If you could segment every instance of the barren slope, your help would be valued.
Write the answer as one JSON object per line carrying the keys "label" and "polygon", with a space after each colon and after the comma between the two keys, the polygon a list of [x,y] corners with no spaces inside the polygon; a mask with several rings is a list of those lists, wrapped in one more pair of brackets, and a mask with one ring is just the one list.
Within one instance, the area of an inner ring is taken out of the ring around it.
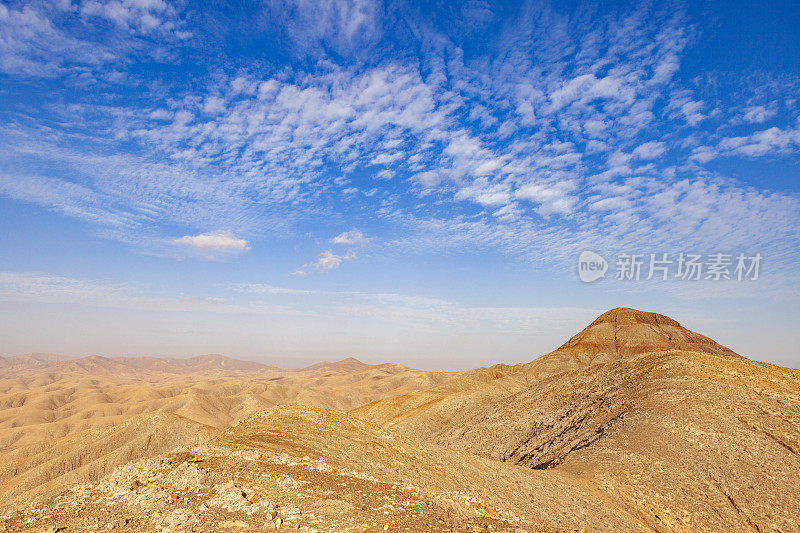
{"label": "barren slope", "polygon": [[706,337],[683,328],[679,323],[663,315],[626,308],[616,308],[602,314],[595,321],[556,350],[531,362],[512,366],[500,365],[461,373],[442,383],[428,389],[366,405],[353,412],[357,416],[388,427],[396,427],[408,433],[433,439],[440,430],[447,427],[455,413],[498,400],[525,389],[531,384],[558,374],[593,364],[625,358],[634,354],[675,349],[704,353],[713,353],[740,358],[736,353]]}
{"label": "barren slope", "polygon": [[254,413],[278,404],[301,404],[346,410],[376,399],[429,386],[444,379],[446,375],[415,370],[397,365],[376,365],[352,372],[323,370],[321,374],[310,371],[263,374],[261,368],[250,374],[237,367],[226,376],[220,371],[181,371],[177,374],[154,371],[152,360],[138,367],[117,359],[86,358],[58,363],[56,371],[48,364],[39,371],[28,370],[0,380],[0,500],[46,493],[65,484],[98,479],[125,462],[162,453],[177,446],[199,442]]}
{"label": "barren slope", "polygon": [[553,469],[579,476],[585,485],[613,497],[617,503],[636,515],[654,529],[720,531],[791,531],[800,528],[800,371],[719,355],[672,351],[637,355],[560,374],[513,395],[462,411],[434,438],[434,442],[535,469]]}
{"label": "barren slope", "polygon": [[100,531],[111,525],[127,531],[222,531],[274,531],[279,523],[282,530],[353,532],[411,531],[416,532],[459,531],[574,531],[587,528],[629,532],[646,530],[638,519],[616,506],[612,500],[582,488],[570,475],[552,471],[536,471],[484,459],[471,454],[397,436],[337,411],[296,407],[279,407],[253,416],[204,445],[194,446],[159,458],[130,463],[101,482],[63,493],[50,505],[7,512],[2,519],[11,531],[39,531],[44,527],[63,527],[67,531]]}
{"label": "barren slope", "polygon": [[340,361],[334,362],[326,361],[320,362],[298,370],[298,372],[311,372],[315,373],[332,372],[352,372],[365,369],[370,366],[354,358],[350,357]]}

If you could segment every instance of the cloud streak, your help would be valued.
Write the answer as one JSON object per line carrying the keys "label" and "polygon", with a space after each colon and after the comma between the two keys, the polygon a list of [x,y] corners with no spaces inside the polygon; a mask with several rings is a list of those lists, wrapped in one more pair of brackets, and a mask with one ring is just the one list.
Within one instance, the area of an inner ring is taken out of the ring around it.
{"label": "cloud streak", "polygon": [[244,252],[250,250],[250,245],[247,240],[235,237],[231,232],[224,232],[220,231],[195,235],[188,235],[175,239],[174,243],[179,246],[186,246],[205,251],[230,252]]}

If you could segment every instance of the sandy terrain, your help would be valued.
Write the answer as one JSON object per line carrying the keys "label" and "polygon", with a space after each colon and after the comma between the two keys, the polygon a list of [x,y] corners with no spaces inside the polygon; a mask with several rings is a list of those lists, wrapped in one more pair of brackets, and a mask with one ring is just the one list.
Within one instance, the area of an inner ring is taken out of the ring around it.
{"label": "sandy terrain", "polygon": [[429,386],[445,379],[449,374],[424,372],[393,364],[371,366],[349,360],[293,371],[214,356],[183,360],[91,357],[47,362],[22,363],[0,369],[0,501],[23,500],[62,489],[66,485],[99,479],[126,462],[159,454],[181,445],[201,442],[250,415],[279,404],[299,404],[346,410],[373,400]]}

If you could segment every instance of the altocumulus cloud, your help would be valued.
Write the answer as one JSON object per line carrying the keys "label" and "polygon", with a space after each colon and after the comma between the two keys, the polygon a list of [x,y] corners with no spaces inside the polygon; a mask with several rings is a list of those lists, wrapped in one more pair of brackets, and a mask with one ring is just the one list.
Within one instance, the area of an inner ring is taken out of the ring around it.
{"label": "altocumulus cloud", "polygon": [[362,231],[358,230],[353,230],[345,232],[338,235],[332,239],[332,242],[336,244],[353,245],[360,244],[364,244],[369,243],[371,239],[365,236]]}
{"label": "altocumulus cloud", "polygon": [[338,268],[344,261],[355,259],[356,255],[352,250],[342,255],[334,254],[329,249],[321,253],[317,261],[305,264],[299,269],[293,272],[293,275],[302,276],[307,276],[314,272],[323,272]]}
{"label": "altocumulus cloud", "polygon": [[230,252],[244,252],[250,250],[250,244],[247,240],[235,237],[231,232],[212,232],[195,235],[193,236],[189,235],[178,238],[173,241],[176,245],[182,246],[186,246],[205,251]]}

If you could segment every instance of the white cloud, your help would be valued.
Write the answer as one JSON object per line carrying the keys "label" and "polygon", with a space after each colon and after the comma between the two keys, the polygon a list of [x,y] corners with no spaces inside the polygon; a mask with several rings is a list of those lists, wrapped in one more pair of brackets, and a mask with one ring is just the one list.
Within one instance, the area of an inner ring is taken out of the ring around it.
{"label": "white cloud", "polygon": [[372,158],[370,163],[376,165],[385,165],[393,163],[405,157],[402,152],[397,151],[390,153],[381,153]]}
{"label": "white cloud", "polygon": [[[69,2],[34,1],[10,7],[0,3],[0,72],[35,77],[50,77],[66,74],[111,79],[120,74],[117,70],[132,56],[166,54],[165,49],[142,37],[158,36],[167,41],[187,38],[189,33],[181,29],[175,7],[160,0],[117,0],[110,2],[84,0],[75,5]],[[109,30],[107,22],[115,26]]]}
{"label": "white cloud", "polygon": [[299,269],[295,270],[292,274],[299,276],[307,276],[313,273],[319,273],[338,268],[343,262],[355,259],[356,255],[354,252],[350,251],[342,255],[335,254],[329,250],[322,252],[316,261],[304,265]]}
{"label": "white cloud", "polygon": [[80,5],[80,13],[86,17],[100,17],[115,24],[120,28],[128,31],[133,30],[145,33],[149,33],[157,30],[166,31],[174,29],[175,25],[171,19],[174,14],[173,8],[162,0],[117,0],[110,2],[102,2],[94,0],[81,0]]}
{"label": "white cloud", "polygon": [[93,43],[88,43],[60,29],[45,12],[34,4],[14,9],[0,4],[0,71],[13,74],[32,76],[53,76],[64,71],[68,63],[83,65],[97,65],[113,57],[109,50]]}
{"label": "white cloud", "polygon": [[434,171],[425,171],[415,175],[415,179],[424,187],[433,187],[439,184],[442,180],[441,173]]}
{"label": "white cloud", "polygon": [[559,214],[566,215],[573,211],[577,199],[569,194],[574,187],[574,183],[570,182],[560,182],[552,185],[528,184],[521,187],[515,193],[516,198],[526,200],[532,201],[540,205],[537,210],[542,216],[546,217],[553,214]]}
{"label": "white cloud", "polygon": [[226,101],[222,98],[215,96],[211,96],[206,98],[203,105],[203,112],[214,115],[224,112],[226,107]]}
{"label": "white cloud", "polygon": [[689,158],[700,163],[705,163],[714,159],[719,155],[716,149],[708,146],[700,146],[693,149]]}
{"label": "white cloud", "polygon": [[649,160],[658,158],[666,152],[666,145],[664,142],[650,141],[640,145],[633,150],[634,155],[641,159]]}
{"label": "white cloud", "polygon": [[341,54],[352,53],[360,47],[367,47],[376,41],[383,34],[383,9],[380,3],[372,0],[267,0],[267,5],[270,19],[281,26],[287,34],[296,49],[305,53],[321,53],[325,46],[332,48]]}
{"label": "white cloud", "polygon": [[702,111],[705,107],[704,103],[693,99],[690,92],[686,90],[682,90],[673,95],[669,101],[668,108],[672,110],[673,116],[683,118],[690,126],[696,126],[708,117]]}
{"label": "white cloud", "polygon": [[276,295],[306,295],[319,294],[319,291],[302,289],[298,289],[282,287],[278,287],[270,285],[254,283],[246,283],[244,284],[231,284],[230,287],[239,292],[245,292]]}
{"label": "white cloud", "polygon": [[599,79],[592,74],[583,74],[568,81],[550,94],[550,104],[545,110],[549,113],[555,112],[566,106],[577,102],[583,105],[597,99],[613,99],[625,101],[631,101],[634,97],[633,88],[626,85],[622,80],[609,76]]}
{"label": "white cloud", "polygon": [[239,304],[218,296],[194,296],[178,295],[167,293],[153,294],[135,286],[93,280],[79,279],[46,273],[0,271],[0,302],[18,303],[22,302],[42,304],[70,304],[103,308],[146,310],[148,316],[153,316],[153,312],[174,312],[182,315],[187,312],[219,313],[243,315],[304,316],[313,315],[313,311],[295,306],[259,303]]}
{"label": "white cloud", "polygon": [[338,268],[345,259],[347,257],[334,254],[329,251],[325,251],[321,253],[320,258],[312,265],[323,271]]}
{"label": "white cloud", "polygon": [[[317,201],[326,194],[345,192],[325,176],[326,164],[334,164],[347,174],[373,162],[388,165],[386,176],[411,175],[421,186],[398,194],[431,192],[491,209],[499,216],[528,216],[528,207],[514,207],[517,198],[532,200],[540,216],[573,212],[580,199],[562,190],[513,192],[533,181],[548,188],[566,171],[579,178],[584,172],[580,147],[585,126],[597,134],[602,130],[617,145],[624,144],[614,124],[625,124],[625,136],[639,126],[652,105],[647,70],[660,64],[673,64],[681,32],[667,24],[660,39],[651,39],[641,14],[614,27],[600,28],[597,39],[613,42],[619,57],[649,41],[669,44],[669,52],[654,48],[650,58],[626,62],[618,57],[603,57],[602,48],[587,48],[581,53],[592,61],[576,64],[576,75],[538,77],[530,64],[519,70],[513,62],[523,53],[539,58],[551,73],[563,71],[563,59],[553,56],[545,42],[520,40],[491,91],[479,84],[480,74],[454,57],[450,83],[436,64],[425,65],[433,74],[424,76],[416,65],[388,61],[375,68],[356,70],[332,66],[321,73],[291,78],[260,79],[246,74],[220,80],[205,92],[185,93],[182,98],[152,103],[156,109],[170,108],[167,113],[139,113],[136,108],[120,110],[115,123],[126,127],[122,134],[168,160],[176,175],[138,178],[130,171],[118,179],[91,179],[109,203],[145,209],[154,216],[177,217],[173,222],[194,226],[211,215],[218,226],[251,233],[315,213],[324,202]],[[468,129],[457,117],[462,111],[480,108],[491,115],[497,105],[488,94],[522,93],[537,117],[558,106],[562,141],[553,143],[551,131],[519,135],[507,149],[495,143],[495,134],[513,135],[521,126],[512,120],[487,122],[487,131]],[[319,10],[322,36],[332,28],[341,33],[341,24],[351,13],[356,28],[366,21],[358,13],[375,13],[374,6],[358,2],[340,6],[295,2],[279,4],[297,11],[289,18]],[[604,77],[589,72],[592,62],[616,64]],[[610,160],[612,176],[630,174],[630,167]],[[559,35],[560,46],[570,43],[574,35]],[[454,86],[477,101],[468,102],[453,90]],[[378,189],[374,199],[383,202],[385,189]],[[175,211],[162,209],[168,203],[180,205]],[[249,209],[255,205],[269,205],[269,209]],[[353,194],[348,202],[362,202]]]}
{"label": "white cloud", "polygon": [[511,197],[509,188],[506,184],[500,183],[491,183],[489,179],[485,178],[478,178],[468,185],[461,187],[455,196],[456,199],[467,199],[486,206],[492,206],[505,205]]}
{"label": "white cloud", "polygon": [[255,283],[247,283],[243,284],[231,284],[229,287],[238,292],[246,293],[291,296],[304,296],[313,295],[321,297],[329,297],[337,302],[348,301],[365,301],[398,304],[413,306],[445,306],[456,305],[455,303],[437,298],[391,293],[372,293],[360,291],[336,291],[314,290],[287,288]]}
{"label": "white cloud", "polygon": [[365,236],[361,230],[350,230],[342,233],[333,238],[332,242],[336,244],[349,245],[359,245],[369,243],[371,239]]}
{"label": "white cloud", "polygon": [[593,119],[589,119],[583,124],[583,128],[589,137],[599,138],[607,135],[607,131],[608,125],[604,121],[600,120]]}
{"label": "white cloud", "polygon": [[235,237],[232,233],[220,231],[220,232],[205,233],[192,236],[188,235],[174,240],[175,244],[181,246],[187,246],[206,251],[233,252],[242,252],[250,250],[250,244],[247,240]]}
{"label": "white cloud", "polygon": [[723,155],[739,155],[752,158],[761,156],[782,154],[800,150],[800,127],[792,129],[783,129],[776,127],[772,127],[747,136],[723,138],[719,143],[718,148]]}
{"label": "white cloud", "polygon": [[769,109],[763,106],[750,106],[744,110],[743,118],[746,122],[753,123],[762,123],[776,115],[775,110]]}
{"label": "white cloud", "polygon": [[631,202],[629,199],[622,197],[607,197],[593,202],[589,205],[589,209],[593,211],[619,211],[631,207]]}

